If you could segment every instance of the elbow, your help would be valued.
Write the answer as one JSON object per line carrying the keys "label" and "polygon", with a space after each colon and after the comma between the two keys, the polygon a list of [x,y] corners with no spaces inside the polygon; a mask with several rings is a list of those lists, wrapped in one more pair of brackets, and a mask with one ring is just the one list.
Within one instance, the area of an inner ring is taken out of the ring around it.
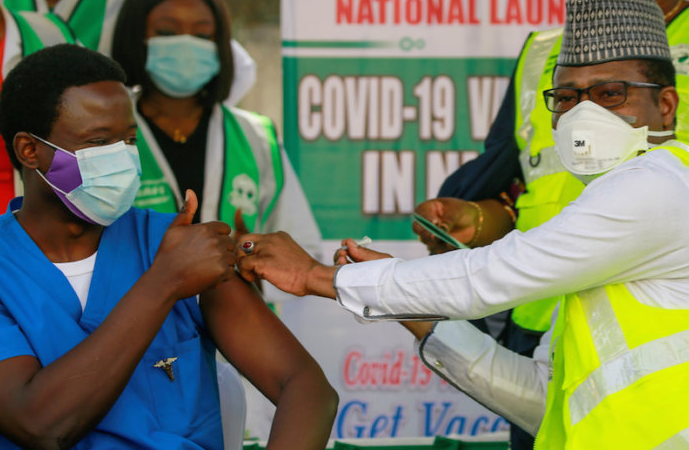
{"label": "elbow", "polygon": [[84,435],[60,429],[63,427],[46,426],[39,420],[28,418],[23,424],[16,427],[13,436],[6,436],[10,439],[23,448],[34,450],[60,450],[72,448]]}
{"label": "elbow", "polygon": [[337,413],[339,402],[339,395],[335,389],[326,381],[327,386],[325,390],[324,399],[325,413],[334,421]]}
{"label": "elbow", "polygon": [[78,442],[61,436],[56,436],[45,433],[22,432],[20,437],[16,437],[11,441],[13,441],[22,448],[32,450],[61,450],[71,448]]}
{"label": "elbow", "polygon": [[320,417],[327,419],[330,424],[334,421],[337,413],[339,402],[339,395],[329,382],[321,370],[319,368],[317,379],[313,379],[309,384],[313,403],[320,412]]}

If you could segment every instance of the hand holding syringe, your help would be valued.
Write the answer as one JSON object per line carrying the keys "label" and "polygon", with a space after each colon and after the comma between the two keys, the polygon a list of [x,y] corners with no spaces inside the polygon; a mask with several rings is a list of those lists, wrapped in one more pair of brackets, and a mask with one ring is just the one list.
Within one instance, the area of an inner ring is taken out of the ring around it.
{"label": "hand holding syringe", "polygon": [[336,250],[333,260],[336,265],[341,265],[353,262],[361,262],[393,257],[391,255],[366,248],[366,246],[372,243],[372,240],[367,236],[366,236],[359,240],[355,240],[350,238],[342,240],[342,246]]}

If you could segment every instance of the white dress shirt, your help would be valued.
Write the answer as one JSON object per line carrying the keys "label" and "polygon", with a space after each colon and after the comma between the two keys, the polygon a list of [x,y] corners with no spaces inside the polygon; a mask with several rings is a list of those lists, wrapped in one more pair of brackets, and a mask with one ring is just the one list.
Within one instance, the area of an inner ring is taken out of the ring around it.
{"label": "white dress shirt", "polygon": [[[614,283],[623,283],[638,300],[648,305],[672,309],[689,309],[689,168],[669,151],[659,149],[628,161],[589,184],[579,198],[548,222],[526,232],[514,231],[489,246],[468,250],[459,250],[409,261],[392,258],[342,266],[336,274],[335,285],[340,305],[364,318],[378,320],[426,319],[435,318],[475,319],[537,300]],[[689,151],[689,146],[672,140],[672,144]]]}

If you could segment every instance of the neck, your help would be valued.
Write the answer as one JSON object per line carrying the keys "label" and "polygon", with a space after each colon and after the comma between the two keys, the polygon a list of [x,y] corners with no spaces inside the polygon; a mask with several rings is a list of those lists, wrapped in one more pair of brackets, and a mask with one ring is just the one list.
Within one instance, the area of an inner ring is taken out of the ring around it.
{"label": "neck", "polygon": [[37,184],[43,180],[36,180],[25,172],[25,194],[22,206],[16,214],[18,222],[48,259],[53,262],[67,262],[81,260],[93,254],[97,249],[104,227],[85,222],[73,215],[67,208],[54,194],[50,188],[44,189]]}
{"label": "neck", "polygon": [[196,96],[184,98],[175,98],[167,96],[155,89],[151,89],[150,91],[144,94],[139,102],[141,109],[145,116],[149,118],[164,117],[175,119],[179,119],[188,118],[196,113],[203,110],[203,107]]}
{"label": "neck", "polygon": [[143,115],[176,142],[183,144],[187,142],[187,138],[195,131],[202,117],[204,109],[198,100],[197,96],[179,99],[166,96],[154,89],[153,91],[144,95],[139,102],[140,109]]}

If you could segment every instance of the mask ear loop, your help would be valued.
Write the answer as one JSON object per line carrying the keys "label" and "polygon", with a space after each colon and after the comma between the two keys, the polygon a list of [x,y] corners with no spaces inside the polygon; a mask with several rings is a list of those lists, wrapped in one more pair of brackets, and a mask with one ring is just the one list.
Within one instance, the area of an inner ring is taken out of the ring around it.
{"label": "mask ear loop", "polygon": [[[28,133],[33,137],[51,148],[55,151],[60,151],[69,155],[76,158],[76,155],[57,146],[37,136],[32,133]],[[66,196],[68,193],[64,191],[52,184],[40,170],[41,169],[36,168],[35,170],[44,181],[52,188],[57,191]]]}
{"label": "mask ear loop", "polygon": [[650,131],[652,130],[647,131],[648,136],[655,137],[664,137],[674,135],[675,132],[673,128],[672,130],[654,131]]}
{"label": "mask ear loop", "polygon": [[57,187],[48,180],[47,179],[43,173],[37,168],[35,170],[44,181],[53,189],[66,196],[68,193],[64,191]]}
{"label": "mask ear loop", "polygon": [[61,151],[75,158],[77,156],[73,153],[61,148],[61,147],[55,145],[44,139],[31,133],[28,134],[56,151]]}

